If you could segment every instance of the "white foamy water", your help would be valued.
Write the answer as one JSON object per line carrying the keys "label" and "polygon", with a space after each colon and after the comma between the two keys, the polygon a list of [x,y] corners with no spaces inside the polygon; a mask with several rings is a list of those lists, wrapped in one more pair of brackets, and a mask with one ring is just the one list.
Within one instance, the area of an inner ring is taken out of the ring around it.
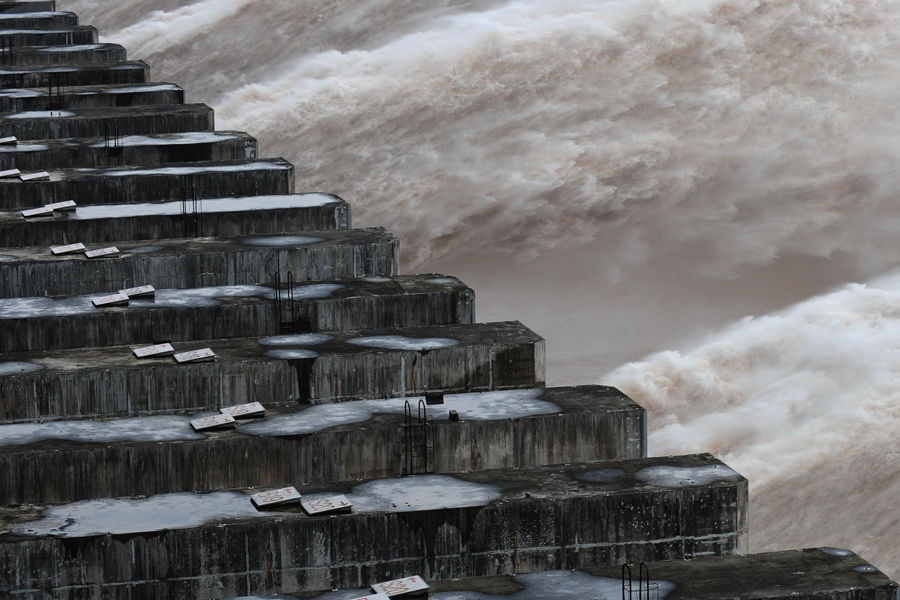
{"label": "white foamy water", "polygon": [[[221,126],[257,135],[264,156],[283,156],[296,164],[297,189],[336,192],[353,204],[356,225],[384,225],[402,237],[405,267],[454,274],[477,290],[480,320],[518,318],[548,338],[549,383],[617,382],[653,410],[651,453],[714,450],[752,482],[752,549],[849,546],[895,577],[900,576],[896,433],[900,419],[890,400],[894,353],[892,290],[841,286],[867,280],[900,264],[896,202],[900,181],[900,131],[895,108],[900,100],[900,6],[896,0],[439,0],[422,4],[389,0],[309,0],[300,11],[292,0],[219,0],[128,0],[110,5],[74,0],[64,5],[100,27],[105,41],[117,42],[151,63],[157,78],[185,85],[191,98],[214,106]],[[611,379],[600,374],[665,349],[671,351],[619,369]]]}

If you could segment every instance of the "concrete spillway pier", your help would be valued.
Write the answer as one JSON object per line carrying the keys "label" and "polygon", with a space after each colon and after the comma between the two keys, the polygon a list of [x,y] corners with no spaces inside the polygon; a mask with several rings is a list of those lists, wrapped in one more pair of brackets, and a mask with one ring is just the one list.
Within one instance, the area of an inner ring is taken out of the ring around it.
{"label": "concrete spillway pier", "polygon": [[62,64],[79,65],[109,65],[123,62],[127,60],[127,52],[125,48],[117,44],[96,43],[67,46],[24,46],[14,47],[8,50],[0,56],[0,64],[7,66],[41,66]]}
{"label": "concrete spillway pier", "polygon": [[[139,106],[159,104],[173,105],[184,103],[184,90],[179,86],[169,83],[151,83],[144,85],[124,84],[70,86],[49,90],[44,81],[39,88],[11,88],[0,90],[0,111],[5,113],[14,112],[111,107],[122,106]],[[95,132],[98,136],[104,132]]]}
{"label": "concrete spillway pier", "polygon": [[290,289],[282,288],[279,296],[271,286],[234,286],[157,290],[154,297],[133,299],[128,306],[99,308],[92,303],[93,295],[52,299],[44,297],[0,300],[0,352],[13,352],[138,344],[151,345],[161,341],[185,341],[274,335],[287,331],[312,331],[412,327],[474,322],[474,292],[461,281],[438,274],[300,284]]}
{"label": "concrete spillway pier", "polygon": [[[550,571],[523,575],[468,578],[430,582],[430,594],[461,600],[557,600],[581,598],[600,600],[620,600],[623,594],[630,599],[651,597],[669,600],[721,600],[725,598],[750,598],[761,600],[894,600],[898,586],[888,577],[851,551],[833,548],[813,548],[800,551],[787,551],[738,556],[730,555],[698,558],[689,560],[648,562],[649,581],[638,579],[638,565],[632,565],[632,580],[623,579],[621,568],[598,567],[569,571]],[[371,587],[335,592],[327,590],[318,595],[302,595],[305,599],[331,600],[371,595]],[[299,597],[282,595],[286,589],[277,597],[289,600]]]}
{"label": "concrete spillway pier", "polygon": [[[8,511],[7,533],[0,535],[0,572],[10,574],[0,591],[37,590],[53,594],[77,594],[111,585],[146,598],[237,596],[249,587],[253,593],[272,593],[285,589],[303,591],[362,586],[416,572],[429,579],[521,573],[618,563],[624,560],[677,559],[698,554],[730,554],[746,550],[747,480],[708,454],[689,456],[600,462],[520,470],[507,469],[460,474],[297,486],[309,499],[343,493],[354,506],[351,515],[311,516],[297,512],[256,513],[244,491],[160,496],[140,500],[56,506],[40,514],[34,507]],[[163,519],[141,516],[156,511]],[[163,595],[150,595],[156,585]]]}
{"label": "concrete spillway pier", "polygon": [[185,237],[224,237],[241,235],[350,229],[350,206],[339,197],[328,194],[285,195],[206,199],[196,204],[178,201],[134,204],[82,206],[71,212],[59,212],[33,219],[26,218],[19,212],[0,212],[0,241],[4,247],[50,246],[80,242],[86,243],[101,243],[119,240],[154,240]]}
{"label": "concrete spillway pier", "polygon": [[68,11],[33,11],[29,12],[15,13],[0,12],[0,29],[51,29],[70,28],[79,24],[79,20],[76,14]]}
{"label": "concrete spillway pier", "polygon": [[22,171],[38,171],[49,168],[99,168],[125,164],[139,164],[145,166],[153,166],[165,163],[177,163],[207,161],[216,161],[257,158],[257,140],[248,134],[235,131],[194,131],[188,132],[146,135],[130,135],[117,138],[106,137],[78,138],[26,141],[19,141],[15,144],[0,145],[0,170],[15,169]]}
{"label": "concrete spillway pier", "polygon": [[149,80],[149,66],[141,61],[128,61],[112,65],[72,65],[41,67],[26,67],[7,66],[0,69],[0,88],[26,88],[55,86],[79,86],[125,84],[143,84]]}
{"label": "concrete spillway pier", "polygon": [[0,365],[0,421],[8,421],[112,415],[160,414],[181,411],[217,410],[224,406],[259,401],[272,406],[295,406],[299,403],[326,403],[353,399],[416,396],[432,390],[452,393],[538,387],[545,383],[545,349],[543,339],[517,321],[410,328],[339,331],[254,338],[235,338],[174,344],[177,353],[208,347],[217,355],[213,362],[178,364],[170,357],[137,359],[129,346],[86,348],[75,351],[7,353]]}
{"label": "concrete spillway pier", "polygon": [[5,136],[15,136],[22,140],[38,140],[64,138],[95,137],[98,132],[108,132],[107,136],[212,131],[214,127],[214,111],[206,104],[179,104],[150,106],[94,108],[42,111],[29,111],[0,115],[0,132]]}
{"label": "concrete spillway pier", "polygon": [[73,169],[51,170],[48,177],[42,180],[22,181],[15,179],[0,179],[0,210],[28,208],[75,199],[90,204],[115,204],[198,198],[213,198],[294,193],[294,166],[281,158],[264,159],[171,164],[163,167],[144,167],[126,166],[97,169]]}
{"label": "concrete spillway pier", "polygon": [[[230,238],[188,238],[114,243],[119,253],[110,257],[90,259],[83,253],[54,255],[49,248],[0,248],[0,277],[6,283],[0,290],[0,297],[55,296],[91,294],[146,285],[162,288],[181,288],[238,285],[254,285],[271,280],[276,272],[291,273],[294,281],[321,281],[359,278],[372,276],[389,277],[397,274],[397,238],[380,228],[373,228],[286,235],[258,235]],[[102,249],[102,244],[91,247]]]}
{"label": "concrete spillway pier", "polygon": [[[114,497],[280,485],[286,481],[317,483],[397,476],[415,471],[407,451],[404,411],[407,398],[364,400],[296,409],[269,410],[265,418],[252,419],[231,430],[199,433],[191,429],[189,416],[142,417],[127,419],[0,425],[0,505],[59,503],[99,497]],[[646,451],[644,410],[613,387],[587,386],[572,388],[528,389],[444,396],[444,404],[427,406],[429,472],[456,473],[506,468],[521,469],[549,464],[643,457]],[[449,410],[457,411],[460,421],[448,420]]]}

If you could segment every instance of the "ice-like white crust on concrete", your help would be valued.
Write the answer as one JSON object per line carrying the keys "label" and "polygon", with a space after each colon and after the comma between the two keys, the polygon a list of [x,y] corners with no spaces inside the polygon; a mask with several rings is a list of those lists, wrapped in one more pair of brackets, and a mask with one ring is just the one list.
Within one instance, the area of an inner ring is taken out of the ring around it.
{"label": "ice-like white crust on concrete", "polygon": [[101,90],[94,93],[114,94],[139,93],[161,91],[177,91],[181,89],[180,87],[172,84],[158,84],[156,85],[142,85]]}
{"label": "ice-like white crust on concrete", "polygon": [[71,15],[75,14],[67,11],[32,11],[34,12],[12,13],[5,13],[1,16],[4,20],[15,19],[29,19]]}
{"label": "ice-like white crust on concrete", "polygon": [[398,350],[413,350],[417,351],[438,349],[457,345],[460,341],[449,338],[418,338],[396,335],[385,335],[383,336],[371,336],[347,339],[347,343],[360,346],[385,349]]}
{"label": "ice-like white crust on concrete", "polygon": [[851,556],[855,553],[853,551],[846,549],[831,547],[820,547],[819,550],[827,554],[834,556]]}
{"label": "ice-like white crust on concrete", "polygon": [[[501,497],[502,491],[498,486],[469,482],[447,475],[419,475],[403,478],[374,480],[356,486],[347,497],[353,506],[355,512],[405,512],[476,506],[483,506]],[[308,495],[309,500],[331,495],[332,493]]]}
{"label": "ice-like white crust on concrete", "polygon": [[0,91],[0,97],[9,98],[29,98],[43,96],[42,92],[36,90],[12,88],[6,90]]}
{"label": "ice-like white crust on concrete", "polygon": [[11,119],[32,119],[51,118],[70,117],[75,116],[75,113],[67,111],[54,110],[52,111],[27,111],[8,115],[4,118]]}
{"label": "ice-like white crust on concrete", "polygon": [[253,507],[246,494],[234,492],[217,492],[208,494],[180,493],[159,495],[140,500],[124,499],[102,499],[85,501],[54,507],[44,511],[44,519],[20,524],[10,528],[15,533],[25,535],[48,535],[60,537],[81,537],[106,534],[124,534],[196,527],[212,521],[231,518],[266,516]]}
{"label": "ice-like white crust on concrete", "polygon": [[7,362],[0,362],[0,377],[4,376],[17,375],[35,372],[44,369],[42,365],[34,363],[17,361],[11,361]]}
{"label": "ice-like white crust on concrete", "polygon": [[735,481],[741,477],[738,473],[726,465],[717,464],[692,467],[683,467],[662,465],[647,467],[637,472],[635,477],[640,481],[661,487],[668,487],[673,488],[695,486],[702,486],[717,482]]}
{"label": "ice-like white crust on concrete", "polygon": [[[232,134],[210,131],[199,131],[168,134],[162,134],[155,136],[133,135],[121,137],[116,140],[116,145],[124,147],[137,146],[152,146],[161,145],[165,146],[176,145],[211,143],[238,138]],[[101,148],[106,147],[107,141],[92,144],[90,148]]]}
{"label": "ice-like white crust on concrete", "polygon": [[293,334],[273,336],[262,338],[258,340],[259,344],[266,346],[277,346],[281,347],[288,346],[310,346],[322,344],[332,340],[334,336],[318,333],[308,333],[306,334]]}
{"label": "ice-like white crust on concrete", "polygon": [[[351,401],[310,406],[304,411],[270,417],[263,421],[239,427],[240,432],[256,435],[287,435],[308,434],[331,427],[367,421],[377,414],[403,414],[407,400],[414,408],[422,397],[401,398]],[[560,413],[558,405],[540,399],[543,389],[520,389],[514,390],[446,395],[444,404],[427,406],[428,418],[435,420],[448,420],[450,410],[456,410],[461,420],[491,420],[521,418],[535,415]]]}
{"label": "ice-like white crust on concrete", "polygon": [[[294,208],[306,208],[323,206],[341,201],[337,197],[324,194],[315,193],[313,194],[257,196],[251,197],[204,199],[199,202],[200,212],[204,214],[215,213]],[[84,206],[77,209],[73,218],[80,219],[119,218],[142,216],[173,215],[182,214],[184,209],[181,201],[160,203],[118,204]]]}
{"label": "ice-like white crust on concrete", "polygon": [[[164,289],[155,291],[155,299],[150,297],[131,297],[130,306],[136,308],[146,307],[215,306],[221,304],[217,299],[232,297],[257,297],[263,299],[272,299],[274,294],[272,289],[264,286],[236,285],[181,289]],[[0,319],[58,316],[98,312],[91,301],[94,296],[82,295],[64,298],[35,297],[0,299]],[[344,287],[342,284],[311,284],[297,286],[294,290],[294,298],[319,298],[331,296],[335,291]]]}
{"label": "ice-like white crust on concrete", "polygon": [[[224,172],[248,172],[264,170],[289,170],[291,166],[281,163],[262,161],[256,162],[228,165],[211,165],[200,167],[167,167],[120,170],[104,170],[98,171],[106,176],[113,177],[166,175],[185,175]],[[93,171],[93,169],[87,169],[82,171]]]}
{"label": "ice-like white crust on concrete", "polygon": [[193,431],[186,417],[170,416],[149,416],[128,419],[105,421],[61,421],[42,423],[31,423],[0,425],[0,445],[5,446],[24,445],[49,440],[66,440],[90,443],[107,443],[125,441],[157,442],[162,441],[203,439],[204,436]]}
{"label": "ice-like white crust on concrete", "polygon": [[243,238],[242,243],[253,246],[296,246],[313,244],[322,242],[323,238],[308,236],[286,235],[274,235],[272,236]]}
{"label": "ice-like white crust on concrete", "polygon": [[33,50],[41,52],[68,52],[88,50],[98,50],[112,45],[101,43],[96,44],[84,44],[76,45],[54,46],[38,46],[32,47]]}
{"label": "ice-like white crust on concrete", "polygon": [[48,149],[48,146],[43,144],[17,144],[15,145],[0,145],[0,153],[26,152],[37,151],[43,151]]}
{"label": "ice-like white crust on concrete", "polygon": [[316,358],[320,355],[312,350],[300,348],[279,348],[266,351],[264,354],[271,358],[290,360]]}

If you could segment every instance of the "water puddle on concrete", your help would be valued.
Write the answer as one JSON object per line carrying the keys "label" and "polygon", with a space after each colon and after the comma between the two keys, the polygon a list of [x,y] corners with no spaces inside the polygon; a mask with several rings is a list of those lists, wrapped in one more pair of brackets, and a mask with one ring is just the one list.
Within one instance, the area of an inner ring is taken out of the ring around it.
{"label": "water puddle on concrete", "polygon": [[109,421],[58,421],[43,423],[29,423],[0,425],[0,445],[5,446],[25,445],[53,439],[92,443],[106,443],[122,441],[154,442],[165,441],[203,439],[204,436],[195,432],[190,425],[190,419],[186,417],[170,416],[155,416]]}
{"label": "water puddle on concrete", "polygon": [[640,481],[661,487],[676,488],[694,486],[703,486],[716,482],[735,481],[742,476],[726,465],[716,464],[693,467],[683,467],[663,465],[647,467],[637,472],[635,476]]}
{"label": "water puddle on concrete", "polygon": [[266,346],[310,346],[325,343],[334,339],[331,335],[316,333],[309,333],[307,334],[294,334],[265,337],[258,340],[259,344]]}
{"label": "water puddle on concrete", "polygon": [[[367,421],[377,414],[404,414],[406,401],[414,408],[422,397],[362,400],[316,405],[299,412],[274,416],[258,422],[238,427],[242,433],[256,435],[290,435],[309,434],[331,427]],[[498,391],[445,395],[444,404],[427,406],[426,413],[431,420],[449,420],[449,411],[456,410],[461,420],[492,420],[521,418],[535,415],[560,413],[558,405],[540,399],[543,389],[521,389],[519,390]]]}
{"label": "water puddle on concrete", "polygon": [[347,343],[365,347],[398,350],[412,350],[416,351],[429,350],[450,347],[459,344],[459,341],[451,338],[416,338],[397,335],[386,335],[382,336],[371,336],[347,339]]}
{"label": "water puddle on concrete", "polygon": [[320,355],[312,350],[296,348],[290,348],[288,349],[275,349],[267,351],[263,354],[271,358],[287,360],[308,359],[316,358]]}
{"label": "water puddle on concrete", "polygon": [[263,246],[267,247],[282,246],[295,246],[308,245],[322,242],[325,239],[321,238],[308,236],[282,235],[278,236],[243,238],[242,243],[252,246]]}
{"label": "water puddle on concrete", "polygon": [[159,495],[140,500],[124,499],[103,499],[84,501],[50,508],[45,511],[43,519],[24,523],[10,528],[14,533],[25,535],[68,537],[81,537],[106,534],[124,534],[196,527],[212,521],[231,518],[268,516],[271,512],[261,513],[254,508],[247,495],[236,492],[216,492],[208,494],[180,493]]}
{"label": "water puddle on concrete", "polygon": [[45,367],[39,364],[27,362],[0,362],[0,377],[5,376],[18,375],[36,372],[41,370]]}

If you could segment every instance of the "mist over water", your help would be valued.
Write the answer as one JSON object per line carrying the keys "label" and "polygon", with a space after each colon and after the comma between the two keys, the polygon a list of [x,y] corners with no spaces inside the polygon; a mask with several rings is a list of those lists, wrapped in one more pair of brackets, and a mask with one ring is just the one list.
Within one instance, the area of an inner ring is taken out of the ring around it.
{"label": "mist over water", "polygon": [[900,421],[897,393],[900,289],[889,276],[862,286],[900,264],[897,199],[900,182],[900,3],[890,0],[533,0],[529,1],[283,0],[122,1],[62,0],[59,7],[72,10],[153,67],[154,78],[185,85],[190,99],[214,106],[220,128],[244,129],[259,137],[263,156],[282,155],[296,164],[298,190],[336,192],[352,203],[357,225],[385,225],[402,237],[405,270],[442,270],[460,276],[477,290],[480,320],[519,318],[547,338],[551,384],[614,383],[650,409],[651,454],[713,451],[750,479],[752,550],[824,545],[852,547],[895,578],[900,577],[900,458],[896,439]]}

